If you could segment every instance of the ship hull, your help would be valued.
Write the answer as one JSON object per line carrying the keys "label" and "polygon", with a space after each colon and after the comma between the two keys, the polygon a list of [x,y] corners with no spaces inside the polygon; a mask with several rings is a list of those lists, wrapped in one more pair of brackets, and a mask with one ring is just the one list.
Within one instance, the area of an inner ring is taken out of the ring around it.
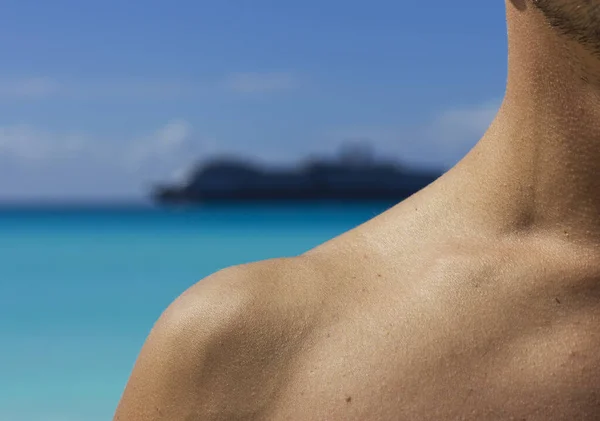
{"label": "ship hull", "polygon": [[364,189],[332,190],[302,190],[286,189],[272,190],[245,189],[226,191],[210,191],[192,192],[174,189],[160,189],[154,193],[153,200],[159,204],[187,204],[220,203],[261,202],[376,202],[399,202],[409,197],[420,190],[419,188],[383,189],[369,188]]}

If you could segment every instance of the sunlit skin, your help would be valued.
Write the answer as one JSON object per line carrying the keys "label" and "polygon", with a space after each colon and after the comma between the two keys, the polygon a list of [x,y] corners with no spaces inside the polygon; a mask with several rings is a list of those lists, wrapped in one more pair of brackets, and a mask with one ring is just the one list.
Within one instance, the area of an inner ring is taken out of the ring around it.
{"label": "sunlit skin", "polygon": [[431,185],[376,218],[295,258],[272,260],[228,268],[205,279],[189,289],[164,312],[144,345],[115,415],[117,421],[264,420],[391,420],[465,420],[590,421],[600,419],[600,158],[600,0],[510,0],[506,2],[509,44],[509,63],[506,93],[498,114],[483,138],[457,165]]}

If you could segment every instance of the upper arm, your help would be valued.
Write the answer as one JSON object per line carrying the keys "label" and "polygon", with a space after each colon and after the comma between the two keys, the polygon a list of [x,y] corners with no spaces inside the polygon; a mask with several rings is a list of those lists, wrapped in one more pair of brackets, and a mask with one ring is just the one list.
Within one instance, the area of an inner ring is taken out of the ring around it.
{"label": "upper arm", "polygon": [[232,303],[225,303],[218,305],[210,291],[210,285],[206,288],[202,286],[202,280],[198,285],[193,287],[172,303],[157,321],[142,348],[120,402],[115,415],[115,421],[137,421],[188,420],[201,409],[197,399],[192,399],[192,392],[202,395],[203,375],[209,368],[211,349],[227,328],[227,324],[233,315],[228,315],[226,310],[234,308]]}
{"label": "upper arm", "polygon": [[266,303],[273,298],[251,288],[264,273],[233,268],[218,273],[202,281],[182,295],[161,315],[144,344],[116,412],[114,421],[169,421],[250,419],[266,410],[273,401],[285,377],[285,369],[294,341],[282,340],[286,334],[286,326]]}

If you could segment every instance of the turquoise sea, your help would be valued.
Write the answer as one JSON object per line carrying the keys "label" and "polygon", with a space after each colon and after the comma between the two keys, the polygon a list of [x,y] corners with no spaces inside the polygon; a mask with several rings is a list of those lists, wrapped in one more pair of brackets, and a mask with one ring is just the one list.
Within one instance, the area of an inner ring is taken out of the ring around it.
{"label": "turquoise sea", "polygon": [[324,205],[286,206],[209,207],[194,209],[159,209],[148,207],[0,208],[0,421],[106,421],[111,419],[136,357],[153,323],[170,302],[195,282],[220,269],[232,265],[271,258],[297,255],[370,219],[390,206],[382,205],[328,206]]}

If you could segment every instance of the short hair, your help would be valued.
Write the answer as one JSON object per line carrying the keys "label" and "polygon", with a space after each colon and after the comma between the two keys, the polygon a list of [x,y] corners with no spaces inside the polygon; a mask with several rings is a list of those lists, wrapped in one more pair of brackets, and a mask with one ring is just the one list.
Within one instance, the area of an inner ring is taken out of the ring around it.
{"label": "short hair", "polygon": [[542,12],[549,24],[563,36],[565,36],[577,42],[600,58],[600,0],[530,0],[535,8]]}

